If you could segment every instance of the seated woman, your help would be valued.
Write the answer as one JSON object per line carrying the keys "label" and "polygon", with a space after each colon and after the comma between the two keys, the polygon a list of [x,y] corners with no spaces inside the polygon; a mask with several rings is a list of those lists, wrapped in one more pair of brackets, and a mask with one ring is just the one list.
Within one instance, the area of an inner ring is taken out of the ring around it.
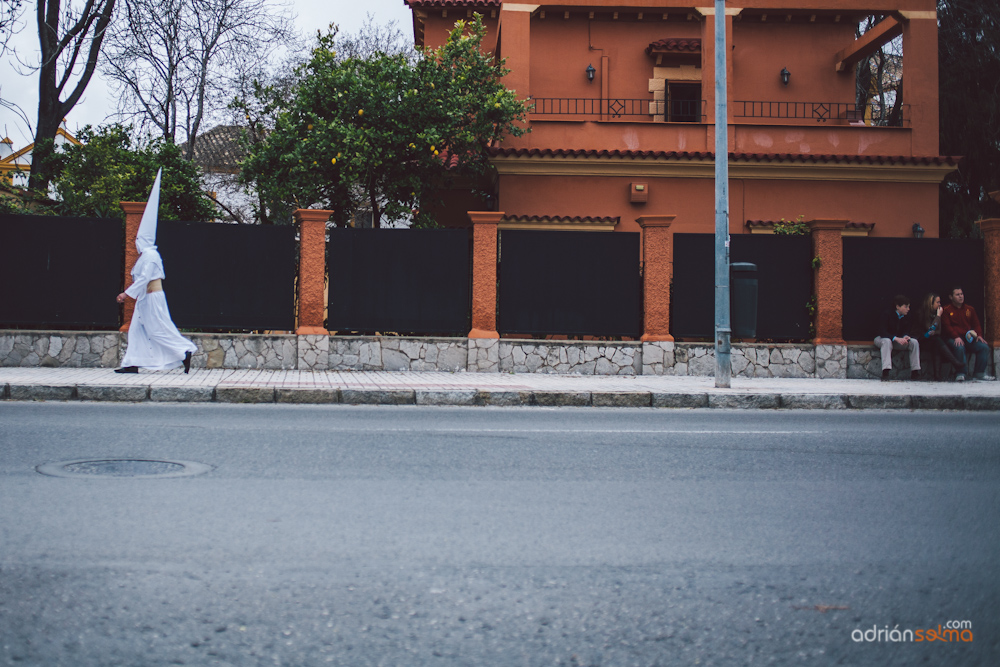
{"label": "seated woman", "polygon": [[[955,367],[956,381],[965,381],[965,368],[945,342],[941,334],[941,317],[942,309],[940,296],[932,292],[926,295],[922,301],[916,324],[918,337],[926,347],[930,354],[935,354]],[[935,371],[935,380],[939,379]]]}

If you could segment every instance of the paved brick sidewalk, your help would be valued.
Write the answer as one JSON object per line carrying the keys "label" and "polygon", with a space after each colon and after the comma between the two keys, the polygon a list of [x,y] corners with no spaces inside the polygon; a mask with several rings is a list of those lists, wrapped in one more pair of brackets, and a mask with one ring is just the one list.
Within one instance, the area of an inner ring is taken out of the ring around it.
{"label": "paved brick sidewalk", "polygon": [[681,376],[587,376],[534,374],[413,372],[311,372],[292,370],[220,369],[212,370],[196,369],[186,376],[180,371],[115,374],[112,369],[76,368],[0,368],[0,397],[13,400],[183,401],[454,405],[576,405],[581,406],[860,409],[913,409],[1000,410],[1000,382],[935,383],[931,382],[881,382],[869,380],[763,379],[734,378],[730,389],[715,389],[713,378]]}

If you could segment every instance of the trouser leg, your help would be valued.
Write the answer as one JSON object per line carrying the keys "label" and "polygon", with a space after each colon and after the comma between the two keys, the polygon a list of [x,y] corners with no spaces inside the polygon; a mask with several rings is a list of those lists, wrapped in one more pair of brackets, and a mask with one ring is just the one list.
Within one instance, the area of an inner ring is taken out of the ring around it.
{"label": "trouser leg", "polygon": [[921,367],[920,362],[920,354],[919,343],[917,339],[911,338],[907,346],[902,346],[906,349],[909,349],[909,359],[911,371],[919,371]]}
{"label": "trouser leg", "polygon": [[975,375],[981,375],[985,373],[987,367],[989,346],[979,341],[977,341],[970,345],[971,351],[975,356]]}
{"label": "trouser leg", "polygon": [[932,339],[936,341],[937,347],[940,353],[945,359],[949,363],[953,365],[957,372],[964,372],[964,361],[960,361],[953,352],[952,346],[948,344],[939,336],[934,336]]}
{"label": "trouser leg", "polygon": [[888,338],[876,337],[874,340],[875,345],[880,349],[881,355],[882,370],[889,370],[892,366],[892,354],[893,344],[892,340]]}
{"label": "trouser leg", "polygon": [[956,346],[950,338],[945,341],[947,346],[952,352],[958,364],[956,368],[957,373],[965,374],[966,370],[966,353],[964,343]]}

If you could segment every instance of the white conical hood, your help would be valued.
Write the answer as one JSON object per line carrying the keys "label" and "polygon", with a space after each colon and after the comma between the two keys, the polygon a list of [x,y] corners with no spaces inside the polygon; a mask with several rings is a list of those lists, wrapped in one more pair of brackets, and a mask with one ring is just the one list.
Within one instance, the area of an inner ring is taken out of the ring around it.
{"label": "white conical hood", "polygon": [[158,172],[146,204],[142,218],[139,227],[135,243],[137,250],[141,253],[147,249],[155,247],[156,241],[156,234],[161,176],[162,172],[162,167]]}

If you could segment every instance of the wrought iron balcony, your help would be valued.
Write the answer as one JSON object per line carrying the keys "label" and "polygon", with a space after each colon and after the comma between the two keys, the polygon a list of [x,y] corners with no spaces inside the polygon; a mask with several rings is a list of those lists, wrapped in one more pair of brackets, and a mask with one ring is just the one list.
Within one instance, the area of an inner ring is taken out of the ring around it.
{"label": "wrought iron balcony", "polygon": [[807,102],[733,101],[732,106],[733,117],[738,118],[769,119],[789,119],[812,120],[819,122],[846,122],[853,125],[864,125],[890,127],[900,127],[909,125],[909,105],[904,104],[897,108],[886,108],[877,104],[861,105],[853,103]]}
{"label": "wrought iron balcony", "polygon": [[604,99],[582,98],[532,98],[530,113],[535,117],[569,117],[621,119],[650,122],[674,122],[697,123],[703,122],[705,117],[703,100],[661,100],[610,98]]}

